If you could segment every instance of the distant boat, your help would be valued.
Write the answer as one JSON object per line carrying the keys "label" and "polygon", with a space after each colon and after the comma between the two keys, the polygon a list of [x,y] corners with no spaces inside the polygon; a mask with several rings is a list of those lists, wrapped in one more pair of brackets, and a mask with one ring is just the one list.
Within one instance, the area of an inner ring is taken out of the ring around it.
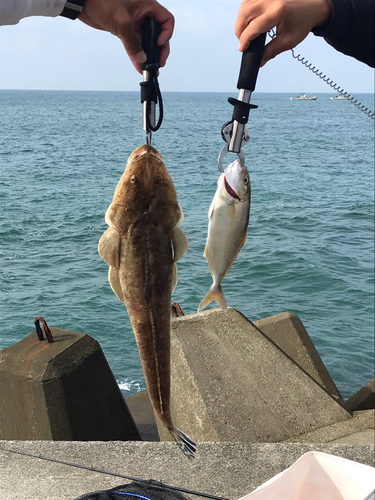
{"label": "distant boat", "polygon": [[349,99],[347,97],[341,94],[338,95],[330,97],[330,99],[339,100]]}
{"label": "distant boat", "polygon": [[308,94],[300,94],[299,96],[295,97],[290,97],[290,100],[316,100],[317,98],[317,96],[313,96],[309,97]]}

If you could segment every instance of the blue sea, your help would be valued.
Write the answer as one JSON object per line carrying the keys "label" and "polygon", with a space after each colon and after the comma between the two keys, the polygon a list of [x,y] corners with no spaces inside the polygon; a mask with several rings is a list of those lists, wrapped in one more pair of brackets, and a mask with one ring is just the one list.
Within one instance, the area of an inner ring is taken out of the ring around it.
{"label": "blue sea", "polygon": [[[300,317],[343,397],[350,397],[374,376],[374,122],[346,100],[330,100],[331,94],[318,94],[317,101],[289,101],[290,95],[253,93],[252,102],[260,107],[251,111],[248,126],[252,138],[244,149],[252,186],[252,201],[247,241],[222,284],[228,305],[237,309],[253,321],[286,311],[292,312]],[[113,293],[107,281],[108,266],[97,254],[97,243],[106,228],[104,215],[131,152],[145,141],[139,92],[122,92],[0,91],[1,151],[1,243],[0,348],[13,344],[33,332],[35,316],[43,316],[50,326],[87,333],[99,341],[123,393],[126,397],[146,388],[135,341],[126,309]],[[153,135],[152,143],[162,154],[175,185],[186,218],[181,227],[189,238],[189,250],[179,263],[179,281],[173,297],[187,314],[194,312],[213,281],[203,254],[207,231],[207,215],[219,175],[216,158],[224,143],[220,134],[222,125],[232,117],[232,107],[226,102],[231,93],[178,93],[164,92],[164,119],[161,129]],[[355,97],[374,111],[374,95],[362,94]],[[226,156],[228,164],[234,156]]]}

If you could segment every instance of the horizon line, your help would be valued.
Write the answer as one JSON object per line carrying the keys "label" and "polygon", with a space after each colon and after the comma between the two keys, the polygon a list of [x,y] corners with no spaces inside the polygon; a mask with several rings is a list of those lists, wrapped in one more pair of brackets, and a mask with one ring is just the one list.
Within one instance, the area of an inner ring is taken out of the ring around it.
{"label": "horizon line", "polygon": [[[1,88],[0,86],[0,91],[25,92],[25,91],[30,92],[116,92],[139,93],[141,90],[114,90],[92,89],[30,89],[24,88],[20,89],[8,88]],[[190,90],[164,90],[163,93],[201,93],[212,94],[233,93],[233,90],[223,91]],[[301,93],[302,91],[297,91],[293,90],[287,91],[258,91],[254,90],[252,94],[256,93],[261,94],[278,94]],[[340,93],[332,89],[332,91],[323,92],[321,91],[314,91],[302,92],[309,94],[325,94]],[[367,94],[374,94],[374,92],[354,92],[352,93]]]}

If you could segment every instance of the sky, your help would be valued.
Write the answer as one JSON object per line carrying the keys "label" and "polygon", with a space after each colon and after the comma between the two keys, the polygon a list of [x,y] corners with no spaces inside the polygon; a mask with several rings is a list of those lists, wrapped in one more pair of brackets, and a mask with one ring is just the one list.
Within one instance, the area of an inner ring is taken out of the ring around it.
{"label": "sky", "polygon": [[[63,18],[32,17],[23,19],[16,25],[0,27],[0,89],[13,89],[138,91],[142,77],[133,67],[119,39],[112,35],[89,27],[78,20],[74,21]],[[171,42],[171,52],[166,67],[161,69],[159,79],[161,91],[236,92],[241,56],[238,50],[238,41],[234,33],[234,26],[241,0],[159,0],[175,17],[175,30]],[[297,47],[296,52],[304,56],[341,87],[351,94],[367,92],[374,92],[374,70],[368,66],[338,52],[322,39],[311,34]],[[264,92],[317,93],[322,92],[335,93],[331,88],[294,58],[289,51],[278,56],[260,69],[255,91]]]}

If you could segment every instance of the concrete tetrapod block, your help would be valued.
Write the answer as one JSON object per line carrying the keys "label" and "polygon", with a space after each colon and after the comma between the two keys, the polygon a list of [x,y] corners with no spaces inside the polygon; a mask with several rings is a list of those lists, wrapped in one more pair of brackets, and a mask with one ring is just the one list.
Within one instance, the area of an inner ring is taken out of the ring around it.
{"label": "concrete tetrapod block", "polygon": [[[173,319],[171,323],[171,406],[174,425],[197,441],[264,442],[279,442],[352,417],[334,399],[273,342],[245,317],[235,309],[229,308],[226,315],[219,308]],[[156,417],[160,440],[170,440],[170,436]]]}
{"label": "concrete tetrapod block", "polygon": [[126,398],[125,401],[131,413],[140,435],[140,436],[143,441],[160,441],[156,424],[153,409],[148,395],[148,391],[146,390]]}
{"label": "concrete tetrapod block", "polygon": [[318,353],[301,320],[295,315],[289,312],[285,312],[253,322],[262,332],[274,342],[300,366],[304,370],[310,375],[331,394],[336,397],[341,399],[341,396],[335,384]]}
{"label": "concrete tetrapod block", "polygon": [[375,409],[375,378],[371,380],[352,396],[344,402],[344,408],[348,411],[355,411],[362,410]]}
{"label": "concrete tetrapod block", "polygon": [[375,410],[363,410],[354,413],[351,419],[335,423],[331,425],[285,441],[286,442],[311,443],[330,443],[361,444],[375,445]]}
{"label": "concrete tetrapod block", "polygon": [[39,340],[35,331],[13,346],[3,349],[0,354],[0,439],[37,440],[140,440],[139,434],[119,388],[98,342],[86,334],[54,328],[50,328],[53,336],[53,343]]}

